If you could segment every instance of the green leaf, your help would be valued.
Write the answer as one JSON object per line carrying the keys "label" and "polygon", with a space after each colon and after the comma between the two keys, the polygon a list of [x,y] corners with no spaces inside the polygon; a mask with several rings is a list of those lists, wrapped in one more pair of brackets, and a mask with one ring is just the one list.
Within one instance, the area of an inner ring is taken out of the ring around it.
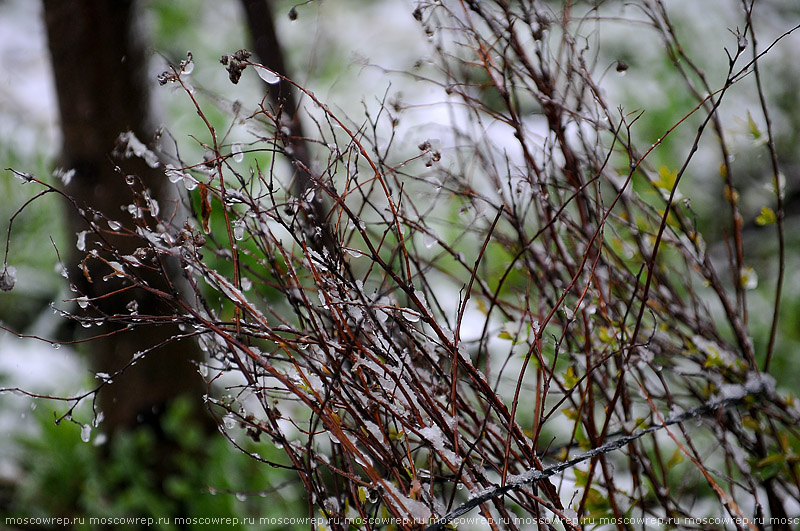
{"label": "green leaf", "polygon": [[574,367],[570,366],[564,375],[564,382],[567,388],[573,388],[578,383],[579,379],[575,372]]}
{"label": "green leaf", "polygon": [[681,450],[676,448],[669,460],[667,464],[667,468],[670,469],[676,465],[684,461],[684,455]]}
{"label": "green leaf", "polygon": [[786,456],[780,453],[774,453],[760,460],[757,465],[760,476],[764,479],[768,479],[779,474],[786,464]]}
{"label": "green leaf", "polygon": [[583,471],[578,468],[573,468],[572,470],[575,477],[575,484],[579,487],[586,486],[588,481],[588,472]]}
{"label": "green leaf", "polygon": [[760,226],[764,226],[773,224],[777,223],[777,217],[774,211],[770,208],[765,206],[761,208],[761,213],[756,219],[756,224]]}
{"label": "green leaf", "polygon": [[747,415],[742,418],[742,425],[748,429],[752,430],[756,432],[760,432],[761,428],[760,424],[757,419],[751,416]]}
{"label": "green leaf", "polygon": [[671,171],[664,165],[662,165],[659,171],[659,179],[653,182],[654,185],[664,190],[671,191],[675,185],[677,179],[678,169]]}
{"label": "green leaf", "polygon": [[762,136],[762,133],[753,119],[749,111],[747,115],[748,121],[748,128],[750,133],[755,140],[760,140]]}

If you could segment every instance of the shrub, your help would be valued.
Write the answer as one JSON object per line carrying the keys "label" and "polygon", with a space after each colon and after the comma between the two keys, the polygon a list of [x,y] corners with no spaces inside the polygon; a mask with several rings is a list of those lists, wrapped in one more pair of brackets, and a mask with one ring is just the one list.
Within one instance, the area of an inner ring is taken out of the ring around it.
{"label": "shrub", "polygon": [[[230,372],[239,376],[223,396],[205,397],[227,437],[238,431],[284,450],[280,463],[254,454],[254,461],[293,469],[308,494],[312,514],[327,517],[331,527],[382,527],[377,519],[404,527],[431,523],[437,529],[477,506],[482,516],[515,528],[514,518],[543,517],[568,529],[637,517],[688,526],[698,517],[733,518],[754,529],[761,517],[788,518],[799,500],[797,414],[792,397],[778,394],[770,373],[776,345],[785,258],[783,184],[758,64],[772,48],[756,49],[751,5],[744,5],[743,29],[733,31],[724,81],[715,86],[689,58],[661,3],[642,4],[643,20],[659,33],[692,105],[674,124],[649,123],[660,135],[642,142],[638,128],[648,117],[609,106],[600,84],[608,70],[625,71],[628,65],[596,55],[583,27],[606,14],[600,7],[579,16],[568,8],[557,14],[530,2],[422,3],[412,14],[431,38],[434,56],[412,76],[442,90],[441,118],[429,134],[403,127],[409,107],[388,94],[358,122],[340,116],[309,90],[251,60],[246,50],[222,57],[233,83],[246,69],[256,69],[267,84],[282,79],[302,94],[304,118],[316,128],[308,138],[291,137],[280,106],[257,105],[233,124],[251,139],[233,142],[207,119],[200,97],[185,78],[192,57],[161,75],[161,83],[182,87],[205,127],[193,136],[206,154],[202,160],[182,160],[181,149],[147,148],[128,134],[121,143],[134,155],[160,161],[166,178],[187,189],[184,202],[194,214],[186,221],[175,205],[158,205],[134,176],[126,176],[133,197],[128,218],[113,220],[84,211],[90,231],[80,237],[87,254],[82,271],[96,283],[115,276],[127,285],[115,298],[141,289],[158,295],[168,310],[160,315],[122,314],[95,316],[78,312],[69,316],[84,323],[115,322],[134,334],[165,322],[180,323],[183,333],[172,340],[198,340],[209,357],[203,371],[210,384]],[[754,125],[769,161],[770,202],[757,219],[776,240],[778,271],[763,344],[753,343],[747,293],[755,286],[755,270],[747,266],[736,178],[722,114],[729,93],[751,79],[765,129]],[[701,143],[715,142],[720,164],[722,205],[712,217],[726,229],[727,258],[711,256],[691,203],[680,194]],[[167,259],[178,261],[191,291],[155,289],[138,272],[157,269],[168,279]],[[688,123],[695,127],[684,152],[669,165],[649,163],[663,142]],[[126,256],[107,243],[109,231],[137,241],[137,251]],[[291,184],[303,174],[311,177],[303,188]],[[300,144],[311,154],[311,162],[296,154]]]}

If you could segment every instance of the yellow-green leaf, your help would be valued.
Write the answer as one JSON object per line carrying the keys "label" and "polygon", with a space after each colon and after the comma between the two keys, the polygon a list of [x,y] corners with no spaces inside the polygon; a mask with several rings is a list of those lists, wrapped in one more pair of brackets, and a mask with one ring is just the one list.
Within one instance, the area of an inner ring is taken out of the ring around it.
{"label": "yellow-green leaf", "polygon": [[742,418],[742,425],[747,428],[754,431],[760,431],[761,427],[757,419],[756,419],[751,416],[747,415]]}
{"label": "yellow-green leaf", "polygon": [[659,179],[652,184],[662,189],[666,190],[671,191],[675,184],[677,179],[678,169],[671,171],[664,165],[662,165],[659,171]]}
{"label": "yellow-green leaf", "polygon": [[771,464],[779,463],[783,463],[785,460],[785,455],[778,453],[774,453],[762,459],[758,463],[758,467],[764,467]]}
{"label": "yellow-green leaf", "polygon": [[576,486],[581,487],[586,485],[588,480],[588,472],[583,471],[576,467],[571,469],[575,477],[575,482]]}
{"label": "yellow-green leaf", "polygon": [[513,338],[509,332],[504,330],[505,331],[500,332],[497,337],[500,339],[508,340],[512,340],[513,342]]}
{"label": "yellow-green leaf", "polygon": [[758,463],[759,474],[764,480],[775,476],[786,466],[786,457],[780,453],[774,453],[760,460]]}
{"label": "yellow-green leaf", "polygon": [[682,451],[676,448],[669,460],[667,464],[667,468],[670,469],[676,465],[683,462],[685,457]]}
{"label": "yellow-green leaf", "polygon": [[614,330],[608,327],[601,327],[598,331],[598,336],[601,341],[606,344],[612,344],[615,338],[615,334]]}
{"label": "yellow-green leaf", "polygon": [[770,208],[765,206],[761,210],[761,214],[755,219],[756,223],[760,226],[764,226],[773,224],[777,223],[777,217],[774,211]]}
{"label": "yellow-green leaf", "polygon": [[758,277],[756,272],[754,268],[749,265],[742,270],[741,277],[740,281],[743,288],[747,290],[755,289],[758,285]]}
{"label": "yellow-green leaf", "polygon": [[749,111],[747,115],[748,121],[748,125],[749,131],[753,138],[757,140],[761,139],[762,133],[753,119]]}
{"label": "yellow-green leaf", "polygon": [[567,388],[573,388],[578,383],[578,379],[575,372],[574,368],[570,365],[564,375],[564,382]]}

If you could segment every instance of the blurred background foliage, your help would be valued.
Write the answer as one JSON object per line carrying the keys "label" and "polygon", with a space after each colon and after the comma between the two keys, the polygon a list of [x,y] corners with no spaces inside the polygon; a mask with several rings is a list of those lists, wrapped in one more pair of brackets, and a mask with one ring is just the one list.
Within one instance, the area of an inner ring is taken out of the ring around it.
{"label": "blurred background foliage", "polygon": [[[177,401],[167,413],[163,423],[167,438],[181,448],[173,462],[159,463],[159,446],[150,430],[142,429],[124,433],[114,439],[110,446],[98,441],[99,433],[84,443],[79,424],[65,421],[56,426],[47,407],[38,408],[34,417],[38,430],[34,433],[15,436],[15,442],[24,448],[19,457],[20,477],[14,491],[5,502],[3,509],[5,515],[36,517],[86,517],[85,524],[74,529],[92,529],[87,516],[102,518],[138,517],[235,518],[253,517],[257,523],[260,518],[303,514],[307,509],[301,488],[291,471],[253,465],[252,452],[265,459],[280,459],[282,453],[272,445],[258,444],[250,440],[238,441],[243,451],[234,450],[229,441],[222,437],[209,437],[193,418],[186,402]],[[172,523],[158,527],[165,530],[185,528]],[[259,529],[259,525],[251,526],[241,523],[233,529]],[[162,466],[169,467],[166,473],[153,474]],[[188,529],[208,528],[208,525],[194,525]]]}

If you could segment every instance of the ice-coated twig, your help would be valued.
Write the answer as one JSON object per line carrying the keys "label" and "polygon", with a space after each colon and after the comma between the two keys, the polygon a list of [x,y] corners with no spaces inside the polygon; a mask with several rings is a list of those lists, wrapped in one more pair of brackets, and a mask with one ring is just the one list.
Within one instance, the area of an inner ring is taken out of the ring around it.
{"label": "ice-coated twig", "polygon": [[543,469],[531,469],[521,474],[509,478],[506,484],[485,489],[428,527],[425,531],[440,531],[450,522],[482,504],[505,494],[524,485],[532,484],[575,466],[596,456],[617,450],[646,435],[660,430],[672,425],[679,424],[693,418],[705,417],[719,410],[728,408],[740,404],[747,396],[769,395],[774,392],[774,381],[769,375],[752,373],[745,384],[738,386],[728,386],[720,392],[721,397],[679,414],[665,419],[660,424],[656,424],[611,441],[578,455],[571,459]]}

